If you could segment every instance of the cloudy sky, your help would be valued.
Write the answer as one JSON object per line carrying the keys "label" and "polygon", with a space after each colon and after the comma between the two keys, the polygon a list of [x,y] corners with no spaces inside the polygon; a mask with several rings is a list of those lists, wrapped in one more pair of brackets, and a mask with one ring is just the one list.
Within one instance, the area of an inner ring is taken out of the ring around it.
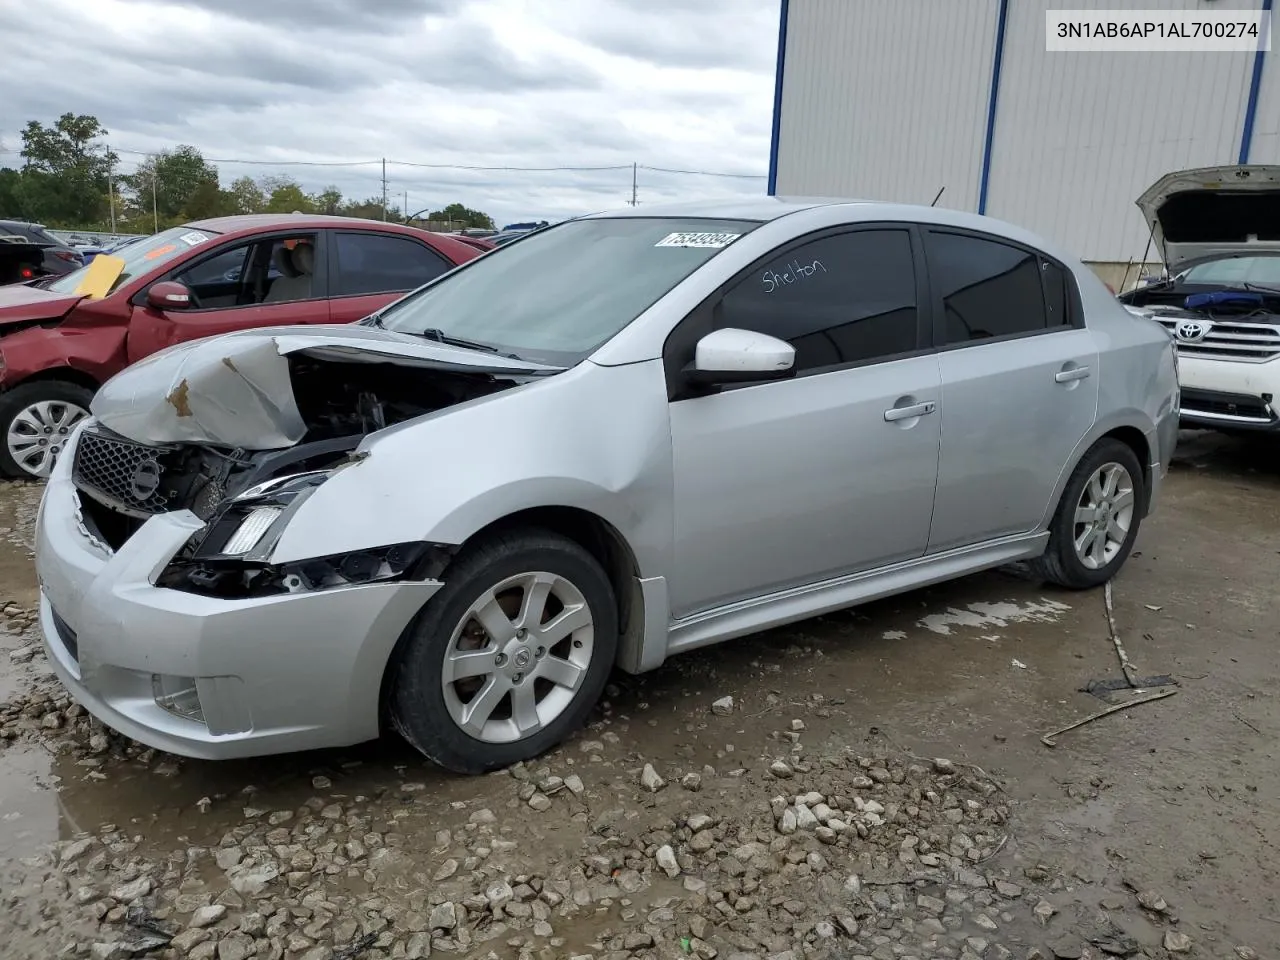
{"label": "cloudy sky", "polygon": [[[618,206],[630,198],[632,164],[743,175],[738,178],[639,171],[640,202],[765,191],[779,0],[66,0],[40,0],[38,16],[10,16],[5,11],[31,10],[30,0],[0,0],[8,56],[0,57],[0,90],[18,93],[0,99],[0,165],[16,165],[21,129],[29,118],[49,123],[64,111],[93,114],[103,122],[126,173],[148,152],[189,142],[218,162],[224,185],[240,175],[290,174],[312,190],[334,183],[348,196],[375,196],[381,192],[379,158],[386,157],[390,197],[413,210],[455,201],[485,210],[501,221],[550,218]],[[504,167],[627,167],[621,170],[565,171],[462,170],[409,164]]]}

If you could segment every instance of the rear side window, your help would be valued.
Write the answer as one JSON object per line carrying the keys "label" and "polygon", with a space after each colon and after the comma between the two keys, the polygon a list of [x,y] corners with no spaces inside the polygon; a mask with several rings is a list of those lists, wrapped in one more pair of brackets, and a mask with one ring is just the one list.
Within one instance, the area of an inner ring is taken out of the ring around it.
{"label": "rear side window", "polygon": [[336,236],[337,280],[333,295],[338,296],[408,291],[417,288],[447,271],[452,266],[425,245],[407,237],[339,232]]}
{"label": "rear side window", "polygon": [[762,262],[725,294],[717,307],[714,321],[716,328],[734,327],[764,333],[789,342],[795,349],[797,372],[874,360],[911,352],[918,348],[918,315],[914,263],[909,232],[896,229],[871,229],[819,238]]}
{"label": "rear side window", "polygon": [[1057,264],[1042,258],[1040,262],[1042,275],[1044,280],[1044,291],[1047,314],[1047,326],[1052,327],[1071,325],[1072,319],[1070,308],[1069,283],[1066,270]]}
{"label": "rear side window", "polygon": [[[1040,258],[1025,250],[995,241],[966,235],[932,232],[925,237],[931,280],[941,299],[944,313],[945,343],[955,344],[1043,331],[1051,325],[1041,278]],[[1062,295],[1065,303],[1065,283]]]}

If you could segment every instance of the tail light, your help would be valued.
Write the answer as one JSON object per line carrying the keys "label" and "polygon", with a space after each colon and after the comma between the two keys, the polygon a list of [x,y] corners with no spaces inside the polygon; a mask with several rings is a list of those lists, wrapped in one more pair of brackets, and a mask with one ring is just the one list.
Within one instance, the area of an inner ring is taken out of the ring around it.
{"label": "tail light", "polygon": [[53,251],[55,256],[65,261],[75,263],[82,263],[83,259],[81,255],[72,251],[58,250],[60,251]]}
{"label": "tail light", "polygon": [[19,277],[23,281],[33,279],[35,276],[35,271],[31,268],[23,265],[20,269]]}

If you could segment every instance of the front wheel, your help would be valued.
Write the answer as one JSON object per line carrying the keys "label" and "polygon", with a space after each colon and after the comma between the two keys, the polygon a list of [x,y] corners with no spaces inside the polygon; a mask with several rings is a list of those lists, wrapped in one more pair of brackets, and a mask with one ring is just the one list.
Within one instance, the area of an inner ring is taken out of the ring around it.
{"label": "front wheel", "polygon": [[1139,530],[1145,503],[1144,475],[1137,457],[1129,446],[1113,438],[1104,438],[1089,449],[1069,478],[1050,526],[1050,540],[1044,555],[1032,563],[1033,571],[1045,581],[1071,589],[1087,589],[1104,584],[1117,573],[1129,555]]}
{"label": "front wheel", "polygon": [[535,757],[554,746],[581,725],[601,694],[615,657],[619,632],[615,594],[607,575],[592,555],[575,542],[545,530],[527,530],[495,537],[466,550],[447,570],[444,585],[409,628],[393,668],[390,705],[392,723],[413,746],[439,765],[459,773],[481,773]]}
{"label": "front wheel", "polygon": [[38,380],[22,384],[0,395],[0,433],[5,441],[0,447],[0,472],[13,478],[44,479],[50,475],[57,458],[76,425],[88,416],[92,392],[78,385],[58,380]]}

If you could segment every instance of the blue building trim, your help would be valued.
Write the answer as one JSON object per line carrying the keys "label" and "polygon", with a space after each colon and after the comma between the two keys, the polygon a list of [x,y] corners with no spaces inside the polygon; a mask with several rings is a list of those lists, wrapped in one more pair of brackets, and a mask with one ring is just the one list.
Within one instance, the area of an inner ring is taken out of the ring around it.
{"label": "blue building trim", "polygon": [[[1243,124],[1238,161],[1242,165],[1248,163],[1266,53],[1260,40],[1255,56],[1249,92]],[[1272,11],[1273,0],[1263,0],[1261,11],[1268,12]]]}
{"label": "blue building trim", "polygon": [[983,215],[986,210],[996,117],[1008,12],[1008,0],[999,0],[994,57],[992,72],[979,186],[978,213]]}
{"label": "blue building trim", "polygon": [[778,44],[776,64],[775,84],[767,192],[771,196],[776,194],[781,121],[782,97],[786,44],[789,10],[789,0],[781,0]]}

